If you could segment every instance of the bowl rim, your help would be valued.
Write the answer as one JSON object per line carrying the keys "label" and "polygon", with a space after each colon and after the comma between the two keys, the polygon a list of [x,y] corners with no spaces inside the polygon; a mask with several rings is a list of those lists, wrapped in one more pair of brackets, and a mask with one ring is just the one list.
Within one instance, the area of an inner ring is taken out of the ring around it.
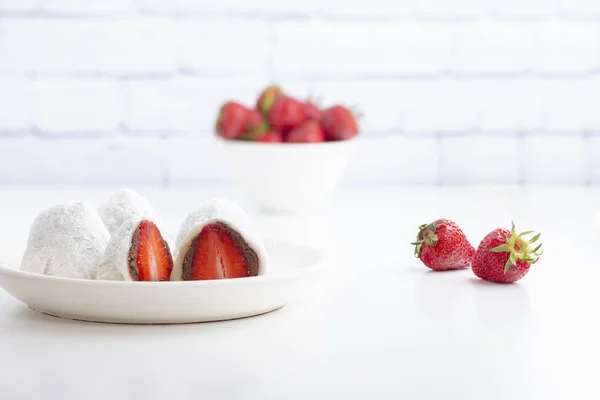
{"label": "bowl rim", "polygon": [[269,143],[234,139],[226,139],[216,135],[217,140],[227,146],[252,147],[281,148],[328,147],[340,147],[349,145],[357,141],[360,135],[358,135],[350,139],[340,140],[335,141],[315,142],[310,143],[270,142]]}

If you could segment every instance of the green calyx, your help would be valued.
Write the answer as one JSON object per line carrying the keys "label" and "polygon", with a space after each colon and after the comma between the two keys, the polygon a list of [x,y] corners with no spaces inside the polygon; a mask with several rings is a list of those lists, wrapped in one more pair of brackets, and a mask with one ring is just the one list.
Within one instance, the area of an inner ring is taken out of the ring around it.
{"label": "green calyx", "polygon": [[355,120],[356,121],[357,121],[361,120],[364,116],[364,114],[358,105],[354,105],[349,108]]}
{"label": "green calyx", "polygon": [[219,111],[219,113],[215,122],[214,129],[215,133],[217,133],[218,134],[220,129],[220,125],[223,118],[222,111]]}
{"label": "green calyx", "polygon": [[321,96],[316,96],[312,93],[307,97],[305,102],[308,103],[313,104],[319,107],[320,107],[323,102],[323,100]]}
{"label": "green calyx", "polygon": [[506,235],[505,237],[506,243],[491,249],[492,252],[506,252],[510,253],[509,257],[504,267],[504,275],[511,267],[516,265],[518,260],[526,261],[531,264],[536,263],[543,252],[543,250],[541,251],[542,244],[535,245],[541,235],[539,232],[529,239],[526,239],[524,236],[534,233],[533,231],[528,231],[517,234],[515,228],[514,222],[513,221],[510,236]]}
{"label": "green calyx", "polygon": [[280,87],[276,85],[271,85],[265,89],[261,98],[259,106],[259,111],[266,117],[268,116],[276,100],[282,95],[282,91]]}
{"label": "green calyx", "polygon": [[258,126],[254,127],[249,126],[246,132],[239,137],[240,140],[251,141],[252,141],[263,135],[264,133],[268,132],[270,128],[268,124],[269,123],[267,123],[263,121]]}
{"label": "green calyx", "polygon": [[446,222],[441,222],[437,224],[431,223],[427,224],[423,224],[419,226],[419,231],[416,242],[413,242],[410,244],[415,246],[414,253],[415,257],[419,259],[423,244],[424,245],[431,246],[435,246],[438,241],[438,237],[436,234],[436,229],[441,226],[446,224]]}

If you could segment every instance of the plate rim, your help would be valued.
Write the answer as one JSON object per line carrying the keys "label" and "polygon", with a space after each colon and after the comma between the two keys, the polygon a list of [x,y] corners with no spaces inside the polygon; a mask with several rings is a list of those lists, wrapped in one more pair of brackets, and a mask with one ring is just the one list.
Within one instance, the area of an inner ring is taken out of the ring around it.
{"label": "plate rim", "polygon": [[268,274],[250,277],[208,280],[186,281],[163,281],[159,282],[139,281],[120,281],[84,279],[40,274],[0,265],[0,276],[6,276],[31,280],[46,281],[58,283],[87,285],[92,286],[120,286],[125,287],[129,286],[138,288],[143,287],[168,287],[172,286],[197,287],[211,287],[227,285],[232,285],[257,282],[265,282],[274,280],[293,279],[299,275],[322,270],[325,257],[324,252],[318,248],[288,241],[269,239],[265,239],[265,244],[278,245],[290,245],[314,252],[317,256],[316,261],[308,266],[295,269],[293,272],[282,274]]}

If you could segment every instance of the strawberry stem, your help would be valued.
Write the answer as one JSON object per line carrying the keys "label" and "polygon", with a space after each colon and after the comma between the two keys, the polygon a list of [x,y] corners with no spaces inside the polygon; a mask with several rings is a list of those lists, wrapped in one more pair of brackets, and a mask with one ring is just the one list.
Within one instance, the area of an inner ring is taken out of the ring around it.
{"label": "strawberry stem", "polygon": [[364,116],[364,113],[363,113],[358,105],[354,105],[350,107],[350,110],[356,121],[357,121],[361,120]]}
{"label": "strawberry stem", "polygon": [[307,103],[313,104],[319,107],[321,106],[323,99],[321,95],[319,95],[315,96],[314,93],[311,92],[308,96],[306,100],[306,104]]}
{"label": "strawberry stem", "polygon": [[430,246],[435,246],[438,241],[438,237],[435,233],[437,228],[447,224],[447,221],[442,221],[436,224],[432,223],[427,224],[423,224],[419,226],[419,232],[417,236],[417,241],[410,244],[415,246],[414,253],[417,259],[420,255],[423,244]]}
{"label": "strawberry stem", "polygon": [[510,235],[505,235],[505,243],[490,250],[493,252],[509,252],[509,257],[504,267],[504,275],[513,266],[515,266],[519,260],[525,261],[533,264],[537,262],[544,251],[539,252],[542,246],[541,243],[532,249],[536,241],[540,238],[541,234],[539,233],[529,239],[523,237],[533,233],[533,231],[528,231],[517,234],[515,228],[514,222],[513,221]]}

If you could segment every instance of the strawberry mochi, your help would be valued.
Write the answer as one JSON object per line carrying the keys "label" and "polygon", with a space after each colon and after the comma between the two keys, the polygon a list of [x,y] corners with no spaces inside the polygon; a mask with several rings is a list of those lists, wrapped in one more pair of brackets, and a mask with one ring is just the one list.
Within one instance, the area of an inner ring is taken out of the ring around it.
{"label": "strawberry mochi", "polygon": [[146,219],[154,221],[158,221],[158,214],[148,200],[132,189],[121,189],[113,194],[98,210],[99,214],[111,235],[125,222],[130,219]]}
{"label": "strawberry mochi", "polygon": [[98,268],[96,279],[100,280],[127,281],[168,281],[173,267],[172,257],[168,243],[163,237],[155,222],[147,219],[135,218],[129,218],[113,234],[109,241],[104,255]]}
{"label": "strawberry mochi", "polygon": [[212,199],[201,204],[198,210],[189,214],[181,227],[176,240],[176,253],[171,276],[171,281],[192,280],[208,280],[247,277],[264,275],[266,271],[267,257],[262,237],[251,218],[236,204],[228,200],[222,199]]}
{"label": "strawberry mochi", "polygon": [[54,276],[83,279],[94,279],[98,264],[104,253],[110,236],[102,220],[97,212],[92,206],[82,202],[68,202],[63,204],[54,205],[42,211],[36,218],[31,226],[26,249],[22,259],[20,268],[24,271]]}

